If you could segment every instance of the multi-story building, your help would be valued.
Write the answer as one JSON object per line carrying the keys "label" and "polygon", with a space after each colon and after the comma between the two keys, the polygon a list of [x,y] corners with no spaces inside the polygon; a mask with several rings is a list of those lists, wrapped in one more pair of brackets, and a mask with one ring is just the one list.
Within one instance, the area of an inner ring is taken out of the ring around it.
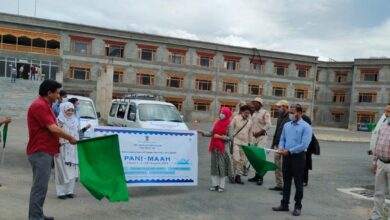
{"label": "multi-story building", "polygon": [[307,114],[313,117],[316,125],[356,128],[356,123],[373,122],[381,115],[383,107],[389,100],[389,59],[357,59],[353,62],[319,62],[317,57],[304,55],[240,47],[111,29],[0,13],[0,77],[10,77],[10,67],[25,67],[19,77],[27,78],[29,69],[33,65],[41,67],[46,78],[56,79],[64,84],[64,88],[71,93],[89,96],[95,100],[104,119],[108,114],[111,99],[120,97],[131,92],[144,92],[160,94],[167,101],[173,103],[188,121],[196,120],[205,121],[215,120],[222,105],[233,109],[241,101],[250,101],[260,95],[265,101],[265,108],[271,111],[272,117],[277,117],[275,102],[281,99],[286,99],[293,103],[302,103]]}

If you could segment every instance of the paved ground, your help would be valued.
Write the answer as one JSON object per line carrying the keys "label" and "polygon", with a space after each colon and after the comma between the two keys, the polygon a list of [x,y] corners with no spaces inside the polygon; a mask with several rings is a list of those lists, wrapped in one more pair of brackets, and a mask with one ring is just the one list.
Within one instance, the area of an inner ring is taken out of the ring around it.
{"label": "paved ground", "polygon": [[[314,158],[314,169],[310,174],[309,186],[305,188],[302,216],[298,218],[292,217],[290,213],[273,213],[271,207],[279,204],[281,197],[278,193],[270,191],[266,188],[274,186],[274,173],[268,173],[265,177],[264,186],[259,186],[246,182],[244,186],[227,184],[225,193],[208,192],[210,180],[209,173],[209,156],[207,149],[209,140],[205,138],[199,138],[199,185],[195,187],[164,187],[128,188],[132,200],[128,203],[110,203],[106,201],[97,201],[78,183],[76,189],[77,198],[71,200],[58,200],[55,195],[54,179],[51,180],[45,206],[46,214],[54,216],[58,219],[152,219],[254,219],[274,220],[287,219],[349,219],[353,220],[362,219],[367,219],[372,205],[369,201],[361,200],[338,192],[336,188],[344,188],[362,186],[373,184],[373,176],[369,170],[370,161],[366,153],[368,143],[320,142],[322,155]],[[0,183],[4,184],[0,189],[0,220],[25,219],[27,215],[29,194],[32,178],[31,171],[25,153],[27,138],[26,124],[25,120],[15,120],[10,129],[9,143],[7,146],[5,166],[0,170]],[[201,125],[200,128],[208,128],[209,125]]]}

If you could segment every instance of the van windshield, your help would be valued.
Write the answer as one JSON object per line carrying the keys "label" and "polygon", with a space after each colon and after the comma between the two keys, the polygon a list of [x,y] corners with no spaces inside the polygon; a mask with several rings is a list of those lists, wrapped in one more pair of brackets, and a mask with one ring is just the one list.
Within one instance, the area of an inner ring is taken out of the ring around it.
{"label": "van windshield", "polygon": [[177,110],[174,106],[158,104],[139,104],[139,112],[140,120],[143,121],[164,121],[179,122],[183,122],[182,118]]}
{"label": "van windshield", "polygon": [[79,103],[81,104],[78,105],[80,109],[78,113],[81,119],[82,118],[91,119],[95,119],[97,118],[94,107],[93,106],[92,102],[91,102],[87,100],[79,100]]}

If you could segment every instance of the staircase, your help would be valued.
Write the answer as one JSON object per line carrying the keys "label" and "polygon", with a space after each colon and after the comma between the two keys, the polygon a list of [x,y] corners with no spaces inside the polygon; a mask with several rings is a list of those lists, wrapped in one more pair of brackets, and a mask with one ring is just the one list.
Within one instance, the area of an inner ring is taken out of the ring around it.
{"label": "staircase", "polygon": [[29,107],[33,100],[35,100],[38,96],[39,86],[42,81],[33,81],[29,80],[17,79],[16,83],[11,83],[10,78],[0,78],[0,118],[7,116],[14,118],[27,118],[27,111]]}

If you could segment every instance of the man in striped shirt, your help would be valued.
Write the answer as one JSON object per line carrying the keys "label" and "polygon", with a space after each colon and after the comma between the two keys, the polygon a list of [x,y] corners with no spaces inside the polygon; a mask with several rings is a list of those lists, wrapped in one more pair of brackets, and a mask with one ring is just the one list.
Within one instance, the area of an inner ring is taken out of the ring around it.
{"label": "man in striped shirt", "polygon": [[390,102],[385,109],[385,117],[382,124],[380,126],[378,131],[378,135],[375,146],[374,151],[374,159],[372,167],[373,172],[376,172],[375,181],[374,207],[371,215],[370,220],[383,219],[384,208],[385,202],[385,194],[386,190],[389,186],[390,180]]}

